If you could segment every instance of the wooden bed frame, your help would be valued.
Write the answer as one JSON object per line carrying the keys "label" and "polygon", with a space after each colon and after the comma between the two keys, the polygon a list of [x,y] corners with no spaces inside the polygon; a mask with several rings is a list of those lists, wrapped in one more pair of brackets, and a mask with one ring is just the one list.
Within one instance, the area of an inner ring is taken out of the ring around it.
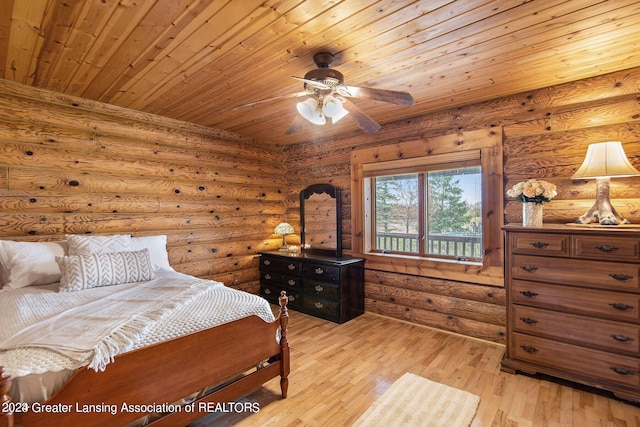
{"label": "wooden bed frame", "polygon": [[[17,411],[26,407],[10,400],[8,394],[11,384],[11,377],[0,374],[0,427],[54,425],[85,426],[124,425],[148,414],[144,412],[130,412],[122,410],[122,405],[170,405],[208,386],[222,384],[211,393],[205,395],[154,421],[151,426],[172,426],[185,425],[207,415],[217,402],[227,405],[273,378],[280,376],[281,396],[286,399],[290,366],[287,332],[288,318],[287,305],[288,299],[283,290],[279,300],[280,306],[278,318],[272,322],[265,322],[257,316],[251,316],[171,340],[118,355],[103,373],[84,368],[76,370],[69,382],[44,404],[51,405],[38,414],[30,406],[26,412]],[[117,413],[91,411],[83,413],[84,405],[102,405],[116,405]],[[280,330],[280,342],[275,341]],[[209,407],[205,402],[214,402]]]}

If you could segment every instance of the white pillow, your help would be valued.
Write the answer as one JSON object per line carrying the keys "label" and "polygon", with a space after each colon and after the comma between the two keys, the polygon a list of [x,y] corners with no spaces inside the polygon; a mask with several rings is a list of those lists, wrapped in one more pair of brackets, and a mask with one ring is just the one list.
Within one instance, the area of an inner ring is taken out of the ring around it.
{"label": "white pillow", "polygon": [[114,235],[104,236],[82,235],[65,235],[69,245],[68,255],[75,256],[85,256],[98,253],[110,253],[121,252],[129,250],[130,243],[131,239],[131,235]]}
{"label": "white pillow", "polygon": [[64,256],[67,252],[68,246],[66,241],[44,242],[19,242],[3,240],[0,244],[0,263],[2,267],[2,289],[15,289],[33,285],[39,285],[53,283],[59,281],[61,272],[55,260],[56,256]]}
{"label": "white pillow", "polygon": [[129,250],[136,251],[148,248],[155,271],[175,271],[171,266],[169,262],[167,248],[166,249],[167,239],[167,235],[158,235],[154,236],[148,236],[132,237]]}
{"label": "white pillow", "polygon": [[55,258],[61,270],[59,292],[67,292],[112,285],[145,281],[153,279],[155,275],[148,250],[144,249],[140,251],[135,251],[111,253],[101,253],[84,256],[59,256]]}

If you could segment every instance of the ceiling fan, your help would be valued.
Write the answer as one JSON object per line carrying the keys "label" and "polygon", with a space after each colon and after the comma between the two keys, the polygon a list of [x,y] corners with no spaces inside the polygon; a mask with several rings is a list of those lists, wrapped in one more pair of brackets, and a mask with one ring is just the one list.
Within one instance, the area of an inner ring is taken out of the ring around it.
{"label": "ceiling fan", "polygon": [[334,123],[346,116],[350,117],[364,133],[373,133],[380,129],[380,125],[348,98],[363,98],[407,106],[413,106],[414,98],[407,92],[345,85],[342,73],[330,67],[333,60],[333,53],[322,52],[315,55],[313,59],[318,68],[307,72],[303,78],[293,76],[291,77],[304,83],[304,91],[269,98],[237,106],[232,109],[236,110],[284,99],[298,97],[309,97],[297,105],[298,114],[286,132],[288,135],[296,133],[302,128],[305,119],[312,123],[321,125],[325,124],[328,118]]}

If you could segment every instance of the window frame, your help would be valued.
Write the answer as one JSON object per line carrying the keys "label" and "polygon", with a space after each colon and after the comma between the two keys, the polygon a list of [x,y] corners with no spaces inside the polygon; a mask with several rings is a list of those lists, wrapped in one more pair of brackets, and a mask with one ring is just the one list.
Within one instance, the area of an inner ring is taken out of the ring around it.
{"label": "window frame", "polygon": [[[503,267],[504,245],[502,236],[503,214],[502,133],[493,128],[488,128],[454,134],[403,142],[391,145],[366,148],[352,151],[351,160],[352,195],[351,214],[352,236],[352,254],[366,259],[368,268],[473,282],[494,285],[502,285],[504,276]],[[372,220],[372,190],[370,177],[378,171],[406,171],[424,167],[427,163],[440,164],[469,161],[469,156],[479,156],[482,173],[482,227],[483,237],[481,262],[471,262],[446,258],[424,257],[415,254],[371,252],[373,234],[370,227]]]}
{"label": "window frame", "polygon": [[[463,160],[457,159],[453,162],[446,156],[437,155],[429,157],[423,165],[418,167],[413,171],[406,171],[388,170],[384,168],[386,162],[380,162],[378,168],[372,169],[365,175],[365,179],[370,180],[371,194],[369,198],[372,202],[372,211],[371,220],[366,223],[368,234],[373,237],[367,240],[366,253],[392,254],[449,260],[457,260],[472,264],[482,264],[482,258],[474,257],[459,259],[449,255],[434,254],[428,252],[428,199],[427,190],[429,173],[466,168],[479,168],[482,172],[482,164],[479,150],[471,150],[467,153],[467,158]],[[388,251],[378,247],[376,188],[377,188],[377,178],[410,174],[416,175],[417,181],[418,206],[417,217],[418,228],[417,245],[417,252],[394,250]],[[443,163],[433,161],[443,160]]]}

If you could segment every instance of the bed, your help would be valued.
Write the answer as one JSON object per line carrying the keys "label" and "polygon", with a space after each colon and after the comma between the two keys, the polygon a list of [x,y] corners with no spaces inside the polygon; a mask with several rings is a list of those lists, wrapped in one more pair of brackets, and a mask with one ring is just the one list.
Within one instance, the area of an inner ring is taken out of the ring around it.
{"label": "bed", "polygon": [[267,302],[260,297],[226,287],[222,284],[174,272],[168,262],[165,236],[71,236],[56,242],[0,242],[2,328],[0,332],[0,366],[4,365],[0,381],[0,427],[16,425],[139,425],[170,426],[185,425],[212,412],[228,410],[256,411],[255,405],[231,406],[236,399],[274,378],[280,377],[280,391],[283,398],[287,396],[289,364],[287,297],[282,293],[277,319]]}

